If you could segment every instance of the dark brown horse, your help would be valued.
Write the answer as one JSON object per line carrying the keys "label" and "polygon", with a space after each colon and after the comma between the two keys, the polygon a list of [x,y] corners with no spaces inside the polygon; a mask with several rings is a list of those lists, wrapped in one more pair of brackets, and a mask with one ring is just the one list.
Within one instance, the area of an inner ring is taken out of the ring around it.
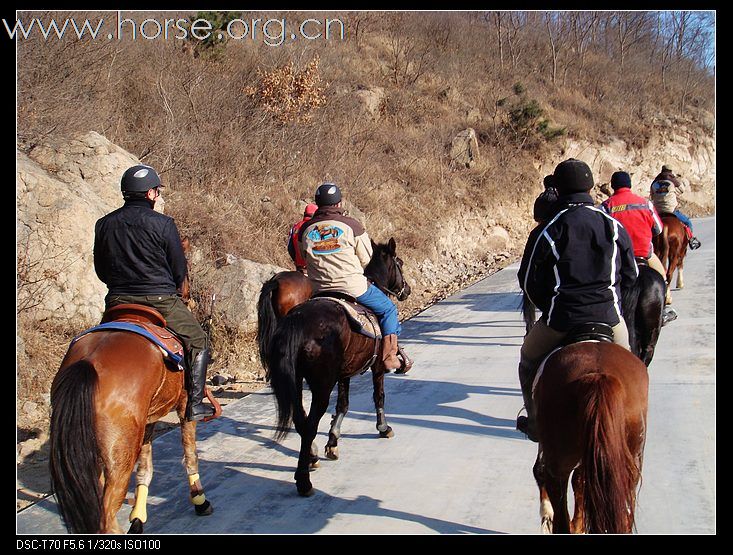
{"label": "dark brown horse", "polygon": [[[543,531],[556,533],[629,533],[633,530],[637,488],[640,481],[646,429],[648,382],[647,369],[638,357],[615,343],[585,341],[564,347],[549,357],[536,384],[535,395],[539,444],[534,473],[540,492],[540,511]],[[574,518],[570,523],[567,505],[567,490],[571,472],[575,504]]]}
{"label": "dark brown horse", "polygon": [[[51,480],[61,515],[69,531],[75,533],[122,532],[115,517],[125,498],[131,474],[137,460],[135,504],[130,517],[130,532],[141,532],[146,518],[146,499],[153,472],[152,457],[152,436],[155,422],[175,408],[181,423],[185,470],[196,515],[206,515],[212,512],[211,504],[205,497],[198,473],[198,459],[196,453],[196,422],[187,422],[184,416],[187,400],[183,371],[172,370],[165,362],[160,348],[144,337],[128,331],[104,330],[85,334],[71,345],[53,381],[51,392],[50,465]],[[152,323],[165,325],[163,317],[153,309],[143,307],[137,316]],[[207,390],[207,395],[220,413],[221,409]]]}
{"label": "dark brown horse", "polygon": [[639,275],[633,286],[624,291],[622,295],[623,313],[627,326],[631,351],[639,357],[648,368],[653,358],[657,342],[661,331],[665,301],[666,284],[664,278],[655,270],[645,263],[638,265]]}
{"label": "dark brown horse", "polygon": [[677,280],[676,285],[677,289],[684,289],[683,267],[688,245],[688,240],[686,230],[684,225],[674,214],[660,214],[663,225],[663,232],[653,238],[654,251],[660,259],[666,270],[666,278],[667,284],[671,287],[673,276],[676,269],[677,271]]}
{"label": "dark brown horse", "polygon": [[[336,413],[332,421],[326,453],[329,458],[336,459],[340,425],[348,409],[349,379],[371,367],[374,390],[373,398],[377,412],[377,428],[380,437],[391,437],[393,432],[386,419],[384,409],[384,369],[379,341],[371,339],[352,330],[343,307],[331,300],[320,298],[313,298],[295,307],[278,324],[267,355],[270,371],[270,378],[277,402],[278,415],[277,440],[281,439],[289,432],[292,421],[301,438],[301,446],[295,478],[299,495],[309,496],[314,492],[309,476],[311,468],[317,467],[318,457],[314,441],[320,420],[328,408],[330,394],[337,382],[339,386]],[[387,244],[375,244],[371,261],[364,272],[380,289],[396,293],[398,300],[405,300],[411,291],[403,278],[400,259],[396,255],[394,238]],[[310,409],[307,415],[303,407],[303,380],[307,381],[311,394]]]}

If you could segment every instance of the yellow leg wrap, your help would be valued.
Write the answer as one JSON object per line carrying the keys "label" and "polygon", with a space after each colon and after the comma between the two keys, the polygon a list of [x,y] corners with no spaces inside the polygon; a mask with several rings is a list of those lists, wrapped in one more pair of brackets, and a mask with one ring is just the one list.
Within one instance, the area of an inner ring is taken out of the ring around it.
{"label": "yellow leg wrap", "polygon": [[129,521],[132,522],[137,517],[141,522],[145,523],[147,519],[146,505],[148,493],[148,485],[141,484],[136,487],[136,498],[134,507],[129,517]]}
{"label": "yellow leg wrap", "polygon": [[[199,474],[195,473],[188,476],[189,483],[192,489],[191,494],[191,499],[194,505],[202,505],[206,500],[204,492],[202,491],[202,487],[199,480]],[[195,485],[198,481],[198,487],[195,487]]]}

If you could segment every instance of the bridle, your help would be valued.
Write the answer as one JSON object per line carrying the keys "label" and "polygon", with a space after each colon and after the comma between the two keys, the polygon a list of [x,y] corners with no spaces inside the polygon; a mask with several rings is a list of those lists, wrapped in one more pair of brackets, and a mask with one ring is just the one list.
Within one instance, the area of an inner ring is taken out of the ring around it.
{"label": "bridle", "polygon": [[379,285],[375,282],[378,288],[387,294],[393,295],[394,297],[399,299],[404,292],[407,285],[402,272],[401,263],[400,265],[401,260],[396,256],[394,260],[394,265],[396,269],[398,276],[399,280],[402,284],[402,288],[397,292],[392,290],[387,287]]}

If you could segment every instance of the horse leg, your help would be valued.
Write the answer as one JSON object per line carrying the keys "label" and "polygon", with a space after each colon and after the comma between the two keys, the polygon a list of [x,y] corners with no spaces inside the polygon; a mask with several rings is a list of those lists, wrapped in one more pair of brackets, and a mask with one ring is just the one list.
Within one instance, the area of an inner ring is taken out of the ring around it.
{"label": "horse leg", "polygon": [[577,534],[584,533],[584,511],[583,507],[584,503],[584,488],[585,482],[583,474],[582,466],[574,470],[572,477],[572,485],[574,496],[574,515],[571,524],[571,532]]}
{"label": "horse leg", "polygon": [[301,446],[299,454],[298,465],[295,474],[296,485],[298,492],[301,496],[311,496],[314,492],[310,478],[310,468],[312,448],[313,442],[317,433],[318,424],[328,408],[330,388],[327,389],[315,387],[311,384],[312,399],[309,413],[304,422],[298,425],[298,420],[294,420],[297,430],[301,437]]}
{"label": "horse leg", "polygon": [[537,458],[533,469],[533,473],[540,492],[540,507],[541,529],[542,533],[549,534],[552,532],[552,525],[554,516],[554,512],[547,491],[545,484],[545,468],[541,450],[538,450]]}
{"label": "horse leg", "polygon": [[383,364],[380,360],[372,369],[373,387],[373,398],[377,415],[377,422],[376,427],[379,432],[380,438],[390,438],[394,436],[394,432],[387,422],[384,407],[384,375],[385,373]]}
{"label": "horse leg", "polygon": [[553,534],[560,533],[570,533],[569,515],[567,505],[567,489],[569,475],[562,478],[556,476],[547,471],[545,484],[547,491],[553,510]]}
{"label": "horse leg", "polygon": [[331,427],[329,431],[329,438],[325,448],[325,453],[328,459],[338,460],[338,440],[341,434],[341,424],[348,410],[349,402],[349,393],[350,379],[346,378],[338,382],[338,397],[336,406],[336,410],[331,422]]}
{"label": "horse leg", "polygon": [[125,499],[131,474],[136,460],[136,446],[142,443],[144,428],[140,429],[138,434],[134,433],[134,426],[130,426],[132,433],[121,433],[121,429],[104,430],[100,437],[113,439],[100,447],[104,466],[103,477],[104,486],[103,503],[104,512],[101,525],[101,533],[124,534],[117,520],[117,514]]}
{"label": "horse leg", "polygon": [[678,258],[677,275],[677,289],[683,289],[684,287],[683,269],[684,261],[684,256],[680,255]]}
{"label": "horse leg", "polygon": [[152,436],[154,427],[154,423],[146,426],[143,440],[143,444],[137,461],[136,478],[135,503],[129,517],[130,527],[127,533],[143,533],[143,526],[147,519],[147,515],[146,506],[149,487],[153,475],[152,452]]}
{"label": "horse leg", "polygon": [[177,409],[178,416],[181,424],[182,443],[184,454],[184,465],[188,480],[190,495],[190,499],[194,506],[195,512],[198,516],[206,516],[213,513],[213,506],[206,498],[198,471],[198,457],[196,451],[196,421],[188,421],[185,417],[184,402]]}

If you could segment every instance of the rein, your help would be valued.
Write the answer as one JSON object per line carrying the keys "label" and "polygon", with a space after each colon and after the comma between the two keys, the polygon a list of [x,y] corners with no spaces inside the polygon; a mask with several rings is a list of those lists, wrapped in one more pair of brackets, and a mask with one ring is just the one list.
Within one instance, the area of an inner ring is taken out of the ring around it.
{"label": "rein", "polygon": [[391,295],[398,299],[403,294],[407,284],[406,283],[401,269],[398,263],[395,261],[394,265],[397,270],[397,272],[402,283],[402,288],[397,292],[396,292],[385,286],[383,286],[372,279],[371,280],[380,290],[386,294]]}

